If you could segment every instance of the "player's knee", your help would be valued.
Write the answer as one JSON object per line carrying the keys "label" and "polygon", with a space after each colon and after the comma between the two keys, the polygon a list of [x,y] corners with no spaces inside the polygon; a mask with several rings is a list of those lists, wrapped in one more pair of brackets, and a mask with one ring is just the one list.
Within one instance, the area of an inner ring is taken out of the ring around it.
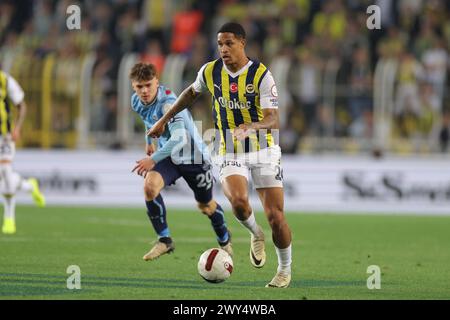
{"label": "player's knee", "polygon": [[247,197],[240,195],[234,195],[230,200],[231,204],[236,215],[243,221],[246,217],[247,219],[246,215],[250,210],[250,208],[249,203]]}
{"label": "player's knee", "polygon": [[199,203],[197,204],[200,211],[204,214],[208,216],[212,216],[213,215],[215,211],[217,206],[215,202],[216,201],[212,201],[208,203]]}
{"label": "player's knee", "polygon": [[144,193],[146,201],[151,201],[155,199],[157,197],[164,186],[164,182],[160,174],[153,171],[150,171],[146,176],[144,182]]}
{"label": "player's knee", "polygon": [[145,197],[147,201],[151,201],[155,199],[158,195],[160,191],[158,187],[156,185],[149,182],[146,182],[144,186],[144,191]]}
{"label": "player's knee", "polygon": [[267,213],[269,225],[270,225],[272,230],[279,230],[283,228],[283,227],[286,223],[283,212],[281,209],[277,208],[269,208],[266,213]]}

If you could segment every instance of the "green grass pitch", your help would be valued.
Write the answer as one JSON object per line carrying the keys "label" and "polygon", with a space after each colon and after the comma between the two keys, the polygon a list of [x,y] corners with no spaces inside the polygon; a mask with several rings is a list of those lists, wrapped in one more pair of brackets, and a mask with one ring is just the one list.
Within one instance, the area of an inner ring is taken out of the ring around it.
{"label": "green grass pitch", "polygon": [[[308,214],[286,214],[293,233],[293,279],[289,289],[269,289],[263,287],[275,273],[277,262],[266,219],[260,211],[256,216],[267,235],[267,262],[263,269],[254,269],[248,259],[249,233],[235,221],[230,211],[225,212],[232,233],[235,254],[233,275],[222,284],[210,284],[201,279],[197,272],[198,257],[206,249],[216,246],[215,238],[208,219],[194,210],[182,211],[168,209],[168,220],[176,247],[175,252],[152,262],[144,262],[141,258],[155,238],[144,209],[112,208],[73,208],[52,207],[41,209],[21,206],[17,210],[17,233],[12,236],[0,235],[0,299],[151,299],[155,300],[192,299],[286,300],[319,299],[450,299],[450,217]],[[66,286],[68,265],[78,265],[81,270],[81,290],[69,290]],[[367,268],[370,264],[381,267],[381,290],[367,289]]]}

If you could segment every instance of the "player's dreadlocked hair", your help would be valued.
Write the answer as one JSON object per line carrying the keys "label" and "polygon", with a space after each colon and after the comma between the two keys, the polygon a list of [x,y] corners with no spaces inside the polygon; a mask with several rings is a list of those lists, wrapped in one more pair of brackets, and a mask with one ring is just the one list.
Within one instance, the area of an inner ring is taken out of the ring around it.
{"label": "player's dreadlocked hair", "polygon": [[244,29],[241,24],[234,22],[230,22],[226,23],[221,27],[217,33],[224,33],[228,32],[229,33],[233,33],[237,38],[241,38],[245,39],[246,37],[246,33]]}
{"label": "player's dreadlocked hair", "polygon": [[130,79],[133,81],[148,81],[153,79],[156,75],[156,69],[154,65],[152,64],[140,63],[136,63],[133,67],[130,73]]}

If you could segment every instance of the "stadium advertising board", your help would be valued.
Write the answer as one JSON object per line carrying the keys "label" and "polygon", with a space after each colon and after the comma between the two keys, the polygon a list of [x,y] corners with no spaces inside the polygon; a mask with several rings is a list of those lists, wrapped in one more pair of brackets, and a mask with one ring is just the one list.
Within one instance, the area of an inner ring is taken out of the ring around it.
{"label": "stadium advertising board", "polygon": [[[320,156],[284,156],[283,161],[286,210],[298,212],[363,213],[386,213],[443,214],[450,215],[450,165],[448,159],[418,158],[397,158],[377,160],[368,157]],[[121,206],[142,207],[143,201],[142,178],[130,172],[136,160],[142,158],[142,154],[138,152],[114,152],[32,151],[22,150],[17,156],[14,167],[25,176],[35,176],[40,180],[43,191],[47,197],[49,205],[76,205]],[[166,204],[172,207],[195,207],[192,192],[184,181],[180,180],[163,192]],[[221,204],[229,209],[229,205],[220,188],[216,172],[215,197]],[[256,193],[252,189],[251,202],[256,209],[261,209]],[[26,195],[19,196],[20,203],[31,203]]]}

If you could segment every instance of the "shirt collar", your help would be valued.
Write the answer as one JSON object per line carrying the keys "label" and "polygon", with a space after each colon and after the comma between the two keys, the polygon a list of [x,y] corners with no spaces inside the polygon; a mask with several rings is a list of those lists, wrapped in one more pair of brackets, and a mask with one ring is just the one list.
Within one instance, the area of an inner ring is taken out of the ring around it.
{"label": "shirt collar", "polygon": [[249,59],[248,63],[239,70],[238,71],[234,73],[229,70],[225,64],[223,64],[223,66],[228,74],[232,77],[234,78],[240,75],[253,64],[253,61]]}

